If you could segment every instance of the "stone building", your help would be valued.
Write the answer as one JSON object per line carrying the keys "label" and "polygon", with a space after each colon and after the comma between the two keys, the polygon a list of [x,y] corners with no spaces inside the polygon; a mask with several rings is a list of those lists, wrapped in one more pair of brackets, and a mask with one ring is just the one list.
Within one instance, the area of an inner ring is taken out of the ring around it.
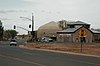
{"label": "stone building", "polygon": [[100,41],[100,32],[93,30],[90,29],[90,24],[85,23],[80,21],[75,21],[77,22],[71,22],[67,24],[68,28],[64,30],[60,31],[57,32],[57,41],[60,42],[80,42],[81,41],[80,38],[83,37],[84,38],[84,42],[89,43],[96,42]]}

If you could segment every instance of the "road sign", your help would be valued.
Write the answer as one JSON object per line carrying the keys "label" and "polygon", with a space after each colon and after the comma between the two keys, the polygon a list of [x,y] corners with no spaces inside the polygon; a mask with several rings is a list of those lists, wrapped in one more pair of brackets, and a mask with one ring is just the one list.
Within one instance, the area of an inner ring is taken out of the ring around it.
{"label": "road sign", "polygon": [[79,36],[83,37],[86,36],[86,31],[83,29],[82,28],[79,32]]}

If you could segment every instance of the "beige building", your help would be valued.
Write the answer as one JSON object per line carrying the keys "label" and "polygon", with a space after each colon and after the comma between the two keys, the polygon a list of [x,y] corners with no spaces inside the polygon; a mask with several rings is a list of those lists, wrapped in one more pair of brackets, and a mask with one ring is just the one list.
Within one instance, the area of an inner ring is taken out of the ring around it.
{"label": "beige building", "polygon": [[48,37],[49,37],[56,40],[57,35],[57,31],[60,31],[61,29],[56,22],[52,21],[53,22],[50,22],[40,27],[39,28],[37,31],[37,38]]}
{"label": "beige building", "polygon": [[19,39],[31,40],[32,36],[30,35],[17,35],[16,38]]}

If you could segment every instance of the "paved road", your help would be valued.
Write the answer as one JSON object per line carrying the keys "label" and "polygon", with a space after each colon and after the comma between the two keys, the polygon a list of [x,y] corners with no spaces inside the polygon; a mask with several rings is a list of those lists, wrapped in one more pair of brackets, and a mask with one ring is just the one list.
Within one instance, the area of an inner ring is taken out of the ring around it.
{"label": "paved road", "polygon": [[0,66],[100,66],[100,58],[92,57],[81,56],[68,54],[58,53],[44,51],[36,50],[29,50],[16,47],[7,45],[0,45]]}
{"label": "paved road", "polygon": [[[16,40],[18,45],[22,45],[23,44],[24,45],[27,41],[24,39],[18,39]],[[9,45],[10,44],[10,40],[8,41],[0,41],[0,46],[1,44],[5,45]]]}

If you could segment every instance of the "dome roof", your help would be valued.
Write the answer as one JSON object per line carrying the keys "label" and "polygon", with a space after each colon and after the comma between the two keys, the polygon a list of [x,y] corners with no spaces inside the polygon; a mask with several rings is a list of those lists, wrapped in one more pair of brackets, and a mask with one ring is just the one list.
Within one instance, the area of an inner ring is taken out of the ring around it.
{"label": "dome roof", "polygon": [[40,27],[39,26],[39,30],[44,29],[60,29],[57,23],[53,21],[51,22],[50,22]]}

